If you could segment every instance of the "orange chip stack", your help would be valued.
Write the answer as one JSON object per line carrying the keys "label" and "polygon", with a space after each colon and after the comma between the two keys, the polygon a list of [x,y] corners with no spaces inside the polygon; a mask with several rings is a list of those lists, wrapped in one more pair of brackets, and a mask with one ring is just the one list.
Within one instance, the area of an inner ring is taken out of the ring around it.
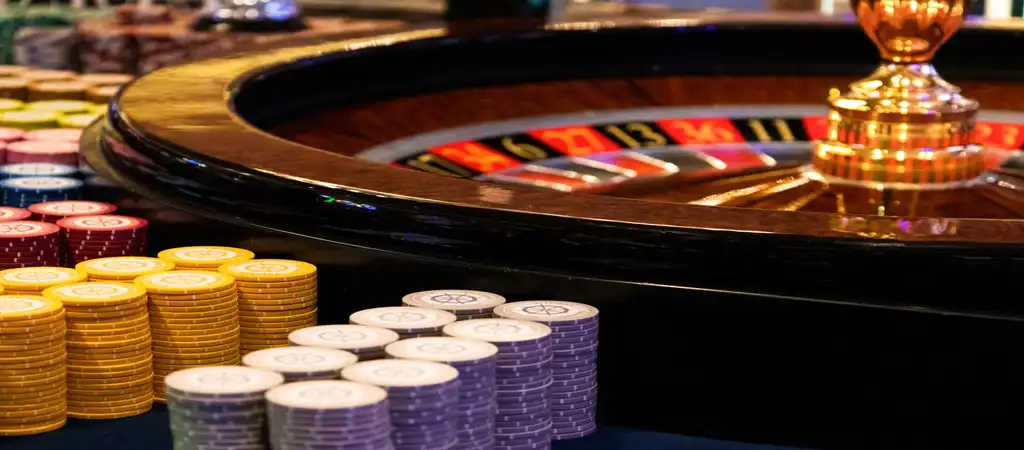
{"label": "orange chip stack", "polygon": [[39,296],[19,295],[0,295],[0,436],[12,436],[36,434],[59,429],[66,423],[65,346],[64,342],[65,322],[65,311],[61,302]]}
{"label": "orange chip stack", "polygon": [[67,415],[72,418],[101,420],[129,417],[145,413],[151,409],[153,400],[153,370],[146,290],[133,284],[112,282],[82,282],[47,288],[43,293],[44,297],[65,304],[67,320]]}
{"label": "orange chip stack", "polygon": [[218,271],[236,278],[237,284],[239,310],[238,314],[241,328],[241,351],[243,355],[262,349],[289,346],[288,334],[293,331],[316,325],[317,321],[317,267],[306,262],[278,259],[252,259],[247,261],[225,264]]}

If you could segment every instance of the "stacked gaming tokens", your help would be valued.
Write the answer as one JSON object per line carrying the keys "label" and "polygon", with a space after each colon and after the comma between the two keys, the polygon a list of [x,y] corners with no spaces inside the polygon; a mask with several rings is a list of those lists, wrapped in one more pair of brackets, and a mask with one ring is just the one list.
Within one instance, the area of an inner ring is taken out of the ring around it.
{"label": "stacked gaming tokens", "polygon": [[0,178],[45,177],[70,177],[75,175],[78,171],[76,167],[70,165],[46,163],[22,163],[20,164],[10,164],[0,167]]}
{"label": "stacked gaming tokens", "polygon": [[290,345],[339,349],[349,352],[357,356],[360,361],[365,361],[384,358],[385,354],[385,346],[399,340],[399,335],[391,330],[381,328],[347,324],[345,325],[325,325],[305,328],[291,332],[288,336]]}
{"label": "stacked gaming tokens", "polygon": [[61,302],[38,296],[22,296],[0,295],[0,436],[30,435],[55,430],[63,426],[66,421],[65,347],[64,343],[65,313]]}
{"label": "stacked gaming tokens", "polygon": [[62,302],[65,306],[68,326],[66,340],[68,359],[67,385],[68,417],[83,419],[112,419],[135,416],[150,411],[153,402],[151,336],[148,320],[146,291],[139,287],[126,283],[100,282],[81,282],[48,288],[42,292],[44,297]]}
{"label": "stacked gaming tokens", "polygon": [[77,179],[65,177],[23,177],[19,178],[11,178],[0,181],[0,189],[2,187],[3,205],[23,208],[36,203],[52,201],[79,199],[83,183]]}
{"label": "stacked gaming tokens", "polygon": [[177,270],[198,270],[217,271],[221,265],[253,259],[254,255],[251,251],[238,248],[214,246],[195,246],[166,249],[162,251],[157,255],[160,259],[174,263]]}
{"label": "stacked gaming tokens", "polygon": [[47,129],[35,130],[25,133],[24,140],[35,141],[50,141],[61,142],[78,143],[82,134],[82,129],[66,128],[55,128],[53,129]]}
{"label": "stacked gaming tokens", "polygon": [[434,362],[392,359],[385,359],[357,363],[343,369],[341,373],[343,379],[383,387],[387,392],[390,415],[392,444],[396,450],[446,450],[456,443],[456,436],[453,412],[458,400],[458,371],[450,366]]}
{"label": "stacked gaming tokens", "polygon": [[45,129],[59,127],[60,115],[56,113],[43,111],[5,111],[0,113],[0,124],[4,127],[25,130]]}
{"label": "stacked gaming tokens", "polygon": [[235,278],[237,282],[242,351],[243,355],[253,351],[269,348],[289,346],[288,335],[293,331],[315,325],[317,318],[317,271],[314,265],[299,261],[272,259],[249,259],[222,265],[219,271]]}
{"label": "stacked gaming tokens", "polygon": [[153,335],[154,377],[154,391],[157,401],[164,401],[164,380],[167,375],[178,370],[200,366],[239,364],[239,343],[238,305],[234,279],[228,275],[205,271],[170,271],[153,273],[138,277],[134,283],[149,292],[149,306],[150,322]]}
{"label": "stacked gaming tokens", "polygon": [[27,209],[11,207],[0,206],[0,222],[7,222],[25,220],[29,220],[32,214]]}
{"label": "stacked gaming tokens", "polygon": [[[55,225],[41,222],[18,220],[0,222],[0,269],[18,268],[36,266],[58,266],[60,261],[60,237],[59,228]],[[21,215],[15,212],[11,212],[12,215]]]}
{"label": "stacked gaming tokens", "polygon": [[407,294],[402,300],[403,304],[407,306],[442,310],[454,314],[459,321],[492,317],[492,309],[506,302],[505,298],[499,295],[487,292],[467,290],[433,290]]}
{"label": "stacked gaming tokens", "polygon": [[458,377],[460,384],[457,402],[453,409],[457,443],[452,450],[465,450],[485,448],[494,448],[494,425],[496,410],[496,384],[495,380],[498,349],[495,345],[486,342],[447,337],[425,337],[405,340],[389,344],[386,349],[388,355],[394,358],[431,361],[449,364],[458,370]]}
{"label": "stacked gaming tokens", "polygon": [[147,247],[148,223],[145,219],[116,215],[87,215],[83,216],[71,216],[59,220],[55,223],[62,228],[64,237],[64,257],[68,265],[75,265],[83,261],[105,257],[122,256],[138,256],[145,255]]}
{"label": "stacked gaming tokens", "polygon": [[444,328],[445,333],[451,336],[466,339],[483,340],[495,344],[499,350],[496,372],[497,394],[497,408],[495,426],[495,438],[496,448],[525,448],[548,447],[552,436],[552,424],[547,392],[552,382],[550,339],[551,329],[545,325],[532,322],[506,319],[477,319],[455,323]]}
{"label": "stacked gaming tokens", "polygon": [[597,404],[597,363],[599,311],[591,306],[573,302],[543,300],[507,303],[495,309],[495,315],[504,318],[530,321],[543,323],[552,329],[551,340],[553,381],[548,396],[551,405],[553,426],[553,439],[558,440],[578,438],[593,433],[596,429],[595,413]]}
{"label": "stacked gaming tokens", "polygon": [[139,277],[146,274],[169,271],[174,269],[174,264],[155,258],[139,256],[125,256],[121,257],[111,257],[88,260],[77,264],[75,268],[88,276],[89,281],[113,281],[130,282]]}
{"label": "stacked gaming tokens", "polygon": [[349,322],[353,324],[390,329],[398,334],[401,339],[441,335],[442,329],[447,325],[456,321],[456,316],[445,311],[413,307],[380,307],[359,311],[350,315]]}
{"label": "stacked gaming tokens", "polygon": [[335,380],[321,380],[290,383],[270,389],[266,395],[271,448],[277,450],[328,448],[337,449],[384,450],[391,449],[391,426],[389,418],[389,404],[386,391],[378,387],[355,382]]}
{"label": "stacked gaming tokens", "polygon": [[27,208],[34,216],[34,220],[53,223],[66,217],[79,216],[106,215],[114,213],[117,209],[116,205],[106,203],[78,200],[69,200],[65,201],[58,201],[39,203],[31,205]]}
{"label": "stacked gaming tokens", "polygon": [[288,382],[337,379],[343,368],[358,362],[358,358],[351,353],[341,350],[311,347],[300,347],[294,346],[259,350],[245,355],[242,359],[242,363],[246,366],[280,373]]}
{"label": "stacked gaming tokens", "polygon": [[284,383],[283,376],[273,372],[239,366],[215,366],[192,368],[178,371],[166,376],[166,394],[175,449],[265,449],[266,403],[265,398],[267,391]]}
{"label": "stacked gaming tokens", "polygon": [[26,140],[9,143],[6,148],[6,162],[10,164],[33,163],[48,163],[66,165],[74,165],[78,164],[79,150],[77,143],[60,141],[30,141]]}
{"label": "stacked gaming tokens", "polygon": [[0,271],[0,286],[4,286],[3,293],[11,295],[41,295],[44,290],[51,287],[82,282],[86,279],[86,275],[70,268],[41,266],[9,269]]}

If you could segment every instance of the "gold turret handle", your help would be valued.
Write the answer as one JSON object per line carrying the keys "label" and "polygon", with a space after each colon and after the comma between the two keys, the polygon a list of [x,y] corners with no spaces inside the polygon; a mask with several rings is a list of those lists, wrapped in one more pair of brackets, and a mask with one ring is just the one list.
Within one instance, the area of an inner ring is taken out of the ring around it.
{"label": "gold turret handle", "polygon": [[920,63],[931,61],[938,50],[961,26],[972,0],[851,0],[851,8],[858,18],[859,24],[879,49],[883,59],[890,62],[905,64]]}

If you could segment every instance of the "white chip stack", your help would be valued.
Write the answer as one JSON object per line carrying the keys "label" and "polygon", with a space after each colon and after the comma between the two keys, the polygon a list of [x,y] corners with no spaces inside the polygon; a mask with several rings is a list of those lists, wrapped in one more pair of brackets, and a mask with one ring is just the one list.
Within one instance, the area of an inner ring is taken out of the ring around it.
{"label": "white chip stack", "polygon": [[444,311],[413,307],[380,307],[359,311],[350,315],[349,322],[354,324],[388,329],[395,332],[403,339],[432,336],[440,336],[444,327],[449,324],[454,323],[457,319],[454,314]]}
{"label": "white chip stack", "polygon": [[277,450],[330,448],[335,449],[378,449],[385,450],[391,448],[391,432],[389,410],[386,391],[378,387],[349,381],[330,380],[289,383],[272,389],[266,394],[271,448]]}
{"label": "white chip stack", "polygon": [[403,305],[407,306],[441,310],[449,312],[456,315],[458,321],[487,318],[492,318],[492,312],[494,308],[505,303],[506,299],[499,295],[487,292],[468,290],[432,290],[408,294],[402,299]]}
{"label": "white chip stack", "polygon": [[259,369],[272,371],[281,374],[287,382],[337,379],[340,375],[340,371],[345,367],[358,362],[358,357],[346,351],[334,349],[310,347],[297,347],[293,346],[260,350],[250,353],[242,358],[242,363],[246,366]]}
{"label": "white chip stack", "polygon": [[399,335],[393,331],[383,328],[346,324],[342,325],[324,325],[305,328],[291,332],[288,336],[289,343],[296,346],[330,348],[347,351],[357,356],[360,361],[365,361],[383,358],[385,354],[385,346],[399,340]]}

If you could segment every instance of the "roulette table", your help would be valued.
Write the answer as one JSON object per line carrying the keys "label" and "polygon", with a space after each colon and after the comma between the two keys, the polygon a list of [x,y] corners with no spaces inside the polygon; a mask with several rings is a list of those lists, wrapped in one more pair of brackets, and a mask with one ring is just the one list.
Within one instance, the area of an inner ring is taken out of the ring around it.
{"label": "roulette table", "polygon": [[566,22],[529,29],[466,33],[427,28],[343,41],[295,45],[157,70],[127,86],[83,137],[83,154],[108,191],[151,222],[151,246],[163,248],[201,241],[311,262],[320,267],[320,323],[341,323],[354,310],[391,304],[410,291],[451,287],[499,292],[511,299],[551,298],[584,301],[602,310],[600,422],[604,425],[751,442],[819,448],[974,448],[1020,440],[1008,423],[1021,396],[1022,365],[1014,352],[1024,333],[1011,285],[1024,256],[1021,209],[1024,67],[1011,54],[1023,42],[1019,29],[968,22],[936,55],[935,65],[963,94],[936,74],[929,57],[958,27],[963,3],[943,3],[925,26],[897,29],[866,8],[860,20],[891,60],[878,69],[878,52],[855,21],[795,15],[668,15],[653,18]]}

